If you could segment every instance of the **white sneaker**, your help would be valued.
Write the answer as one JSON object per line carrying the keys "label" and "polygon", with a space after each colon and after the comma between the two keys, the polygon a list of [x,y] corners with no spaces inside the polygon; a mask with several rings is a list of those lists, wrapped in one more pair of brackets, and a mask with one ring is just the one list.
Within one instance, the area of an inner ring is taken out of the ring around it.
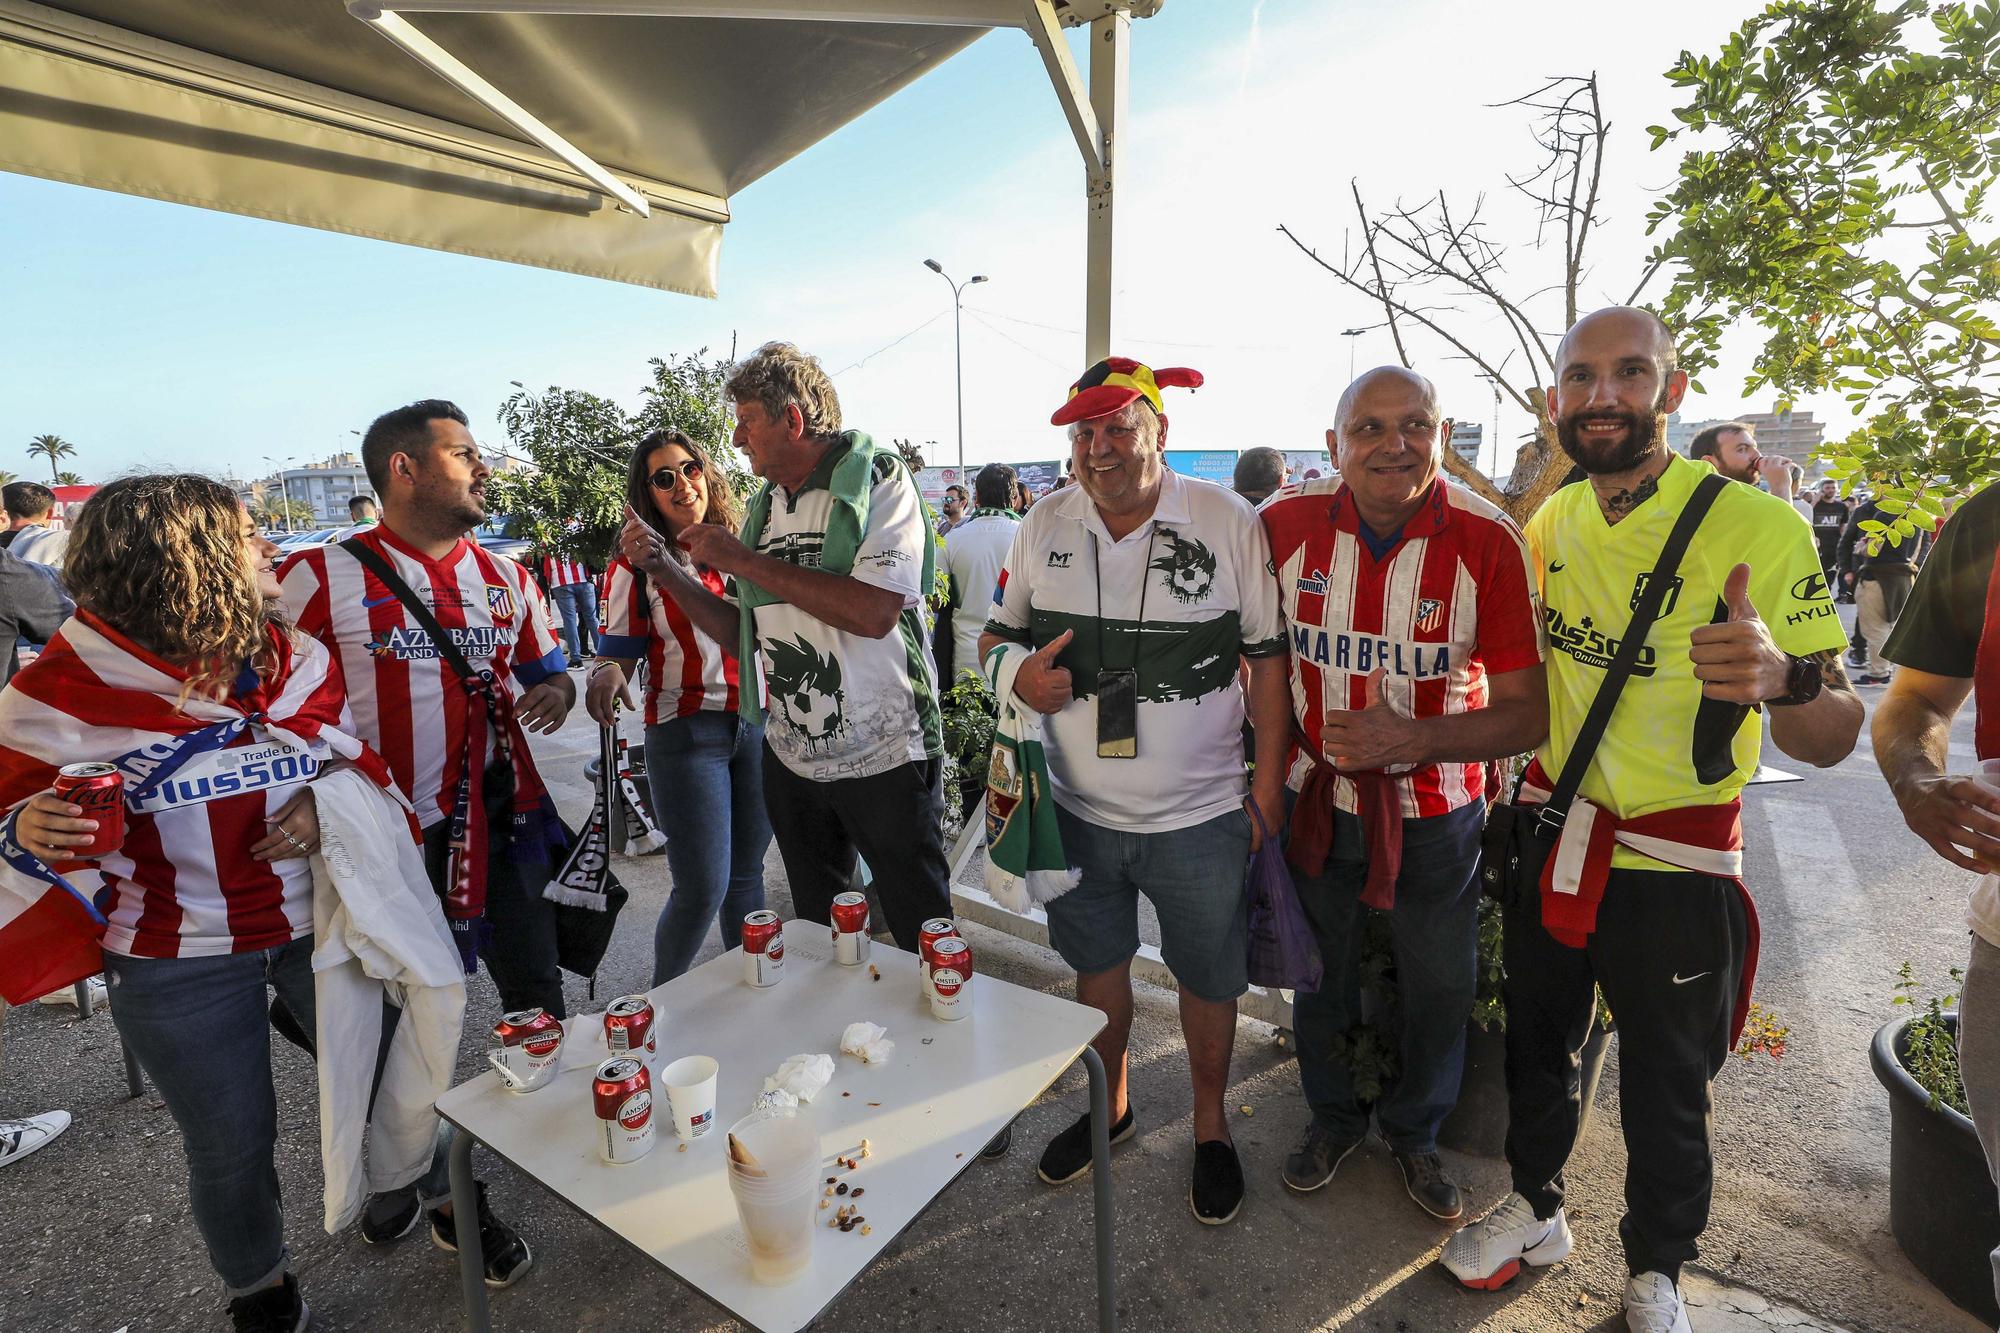
{"label": "white sneaker", "polygon": [[1500,1206],[1482,1220],[1459,1229],[1445,1245],[1440,1262],[1462,1285],[1481,1290],[1497,1290],[1517,1276],[1523,1263],[1533,1267],[1549,1266],[1570,1256],[1574,1241],[1561,1208],[1549,1219],[1536,1219],[1531,1205],[1519,1193],[1510,1193]]}
{"label": "white sneaker", "polygon": [[1692,1333],[1677,1285],[1662,1273],[1650,1271],[1630,1277],[1626,1290],[1624,1308],[1629,1333]]}
{"label": "white sneaker", "polygon": [[36,1151],[64,1132],[72,1122],[68,1111],[56,1110],[18,1120],[0,1120],[0,1168]]}
{"label": "white sneaker", "polygon": [[[46,1005],[64,1005],[78,1007],[74,985],[64,987],[40,997],[39,1003]],[[108,1003],[108,990],[102,977],[92,976],[86,980],[93,1008],[100,1007]]]}

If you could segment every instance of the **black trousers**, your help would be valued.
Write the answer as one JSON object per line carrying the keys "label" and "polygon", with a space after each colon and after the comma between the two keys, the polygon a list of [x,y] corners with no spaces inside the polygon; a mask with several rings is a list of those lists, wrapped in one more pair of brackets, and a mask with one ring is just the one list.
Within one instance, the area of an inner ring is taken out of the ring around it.
{"label": "black trousers", "polygon": [[[486,921],[491,931],[481,954],[498,991],[504,1013],[540,1007],[560,1018],[567,1018],[557,954],[555,907],[540,893],[550,869],[542,862],[516,863],[504,837],[507,815],[503,804],[497,820],[490,815],[487,866]],[[442,898],[448,888],[449,818],[424,830],[424,862],[432,885]]]}
{"label": "black trousers", "polygon": [[1625,1213],[1619,1227],[1630,1272],[1660,1271],[1677,1280],[1680,1264],[1695,1258],[1712,1196],[1712,1080],[1730,1054],[1730,1024],[1747,946],[1748,921],[1742,896],[1731,880],[1683,872],[1613,869],[1599,908],[1595,932],[1584,949],[1568,948],[1543,930],[1536,897],[1505,908],[1506,1077],[1511,1114],[1505,1147],[1515,1187],[1545,1219],[1563,1204],[1563,1169],[1576,1141],[1581,1107],[1579,1055],[1588,1037],[1594,1013],[1593,981],[1603,990],[1617,1032],[1621,1117],[1628,1155]]}
{"label": "black trousers", "polygon": [[832,899],[849,888],[857,851],[867,862],[892,935],[901,948],[914,952],[922,922],[936,916],[951,916],[947,862],[942,843],[942,759],[912,762],[874,776],[822,783],[801,777],[786,766],[766,743],[763,769],[765,802],[790,885],[796,917],[829,925]]}

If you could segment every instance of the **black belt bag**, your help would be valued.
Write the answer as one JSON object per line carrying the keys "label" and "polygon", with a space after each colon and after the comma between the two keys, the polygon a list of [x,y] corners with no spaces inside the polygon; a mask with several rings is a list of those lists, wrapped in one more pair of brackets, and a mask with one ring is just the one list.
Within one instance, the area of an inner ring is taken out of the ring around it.
{"label": "black belt bag", "polygon": [[1570,749],[1547,803],[1520,804],[1520,779],[1510,799],[1492,804],[1481,838],[1479,873],[1482,892],[1503,904],[1525,902],[1538,893],[1543,870],[1558,841],[1570,807],[1656,619],[1690,541],[1713,502],[1730,482],[1718,473],[1703,478],[1677,518],[1640,595],[1631,620]]}

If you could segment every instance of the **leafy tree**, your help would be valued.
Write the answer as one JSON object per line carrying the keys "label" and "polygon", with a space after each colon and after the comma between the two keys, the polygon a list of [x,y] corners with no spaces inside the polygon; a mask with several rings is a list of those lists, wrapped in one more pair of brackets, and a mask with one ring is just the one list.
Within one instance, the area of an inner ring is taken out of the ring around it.
{"label": "leafy tree", "polygon": [[0,486],[11,483],[18,479],[16,474],[0,468]]}
{"label": "leafy tree", "polygon": [[300,530],[316,527],[316,517],[311,507],[303,501],[287,500],[278,492],[270,490],[247,506],[251,515],[265,531]]}
{"label": "leafy tree", "polygon": [[632,444],[655,430],[679,429],[716,458],[740,495],[754,484],[730,442],[732,406],[723,391],[730,363],[708,358],[705,347],[690,355],[649,359],[647,381],[639,387],[639,406],[633,412],[598,394],[552,386],[539,394],[523,389],[503,402],[497,415],[511,442],[511,451],[533,463],[533,471],[498,473],[488,483],[490,510],[509,517],[511,531],[543,548],[601,565],[610,560],[623,516],[625,474]]}
{"label": "leafy tree", "polygon": [[81,475],[72,471],[61,471],[55,475],[55,484],[65,486],[78,486],[87,484]]}
{"label": "leafy tree", "polygon": [[1650,214],[1653,229],[1667,233],[1653,257],[1676,271],[1663,314],[1681,332],[1683,357],[1697,370],[1710,363],[1722,331],[1753,324],[1765,338],[1744,389],[1839,390],[1866,420],[1852,435],[1819,451],[1831,475],[1877,488],[1895,540],[1936,521],[1944,498],[2000,473],[2000,235],[1987,203],[2000,174],[2000,6],[1911,0],[1883,8],[1873,0],[1780,0],[1743,25],[1713,57],[1684,52],[1667,77],[1688,95],[1673,127],[1653,127],[1654,148],[1685,141],[1678,182]]}
{"label": "leafy tree", "polygon": [[34,437],[26,451],[30,457],[45,457],[48,461],[57,484],[62,484],[57,469],[59,460],[76,455],[76,446],[56,435],[47,434]]}

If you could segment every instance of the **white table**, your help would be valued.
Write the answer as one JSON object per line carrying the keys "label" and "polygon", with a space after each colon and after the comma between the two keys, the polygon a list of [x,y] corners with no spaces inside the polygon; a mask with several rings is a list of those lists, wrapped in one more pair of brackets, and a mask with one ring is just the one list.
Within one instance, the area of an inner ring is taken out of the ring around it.
{"label": "white table", "polygon": [[[469,1158],[475,1140],[747,1324],[766,1333],[791,1333],[815,1320],[1007,1126],[1080,1057],[1091,1076],[1099,1328],[1116,1329],[1106,1087],[1101,1063],[1089,1043],[1105,1024],[1102,1012],[979,974],[970,989],[972,1013],[959,1023],[938,1022],[920,998],[915,956],[877,944],[871,960],[881,973],[833,964],[827,926],[785,922],[785,977],[778,986],[759,990],[744,983],[741,950],[733,950],[652,991],[659,1051],[653,1062],[659,1139],[647,1158],[616,1166],[599,1159],[591,1074],[606,1054],[600,1015],[583,1013],[569,1023],[558,1077],[532,1094],[509,1093],[491,1070],[451,1090],[436,1103],[439,1114],[458,1129],[449,1159],[455,1215],[477,1215]],[[801,1052],[835,1056],[834,1080],[809,1106],[833,1175],[867,1192],[857,1203],[871,1234],[826,1228],[832,1209],[816,1214],[812,1265],[801,1277],[778,1287],[755,1283],[725,1173],[726,1133],[783,1060]],[[668,1062],[687,1054],[708,1054],[720,1062],[715,1128],[680,1151],[656,1076]],[[477,1228],[459,1227],[460,1255],[468,1328],[489,1329]],[[846,1024],[863,1019],[883,1025],[896,1046],[889,1062],[869,1066],[837,1051]],[[830,1166],[834,1155],[852,1155],[866,1136],[873,1152],[852,1173]]]}

